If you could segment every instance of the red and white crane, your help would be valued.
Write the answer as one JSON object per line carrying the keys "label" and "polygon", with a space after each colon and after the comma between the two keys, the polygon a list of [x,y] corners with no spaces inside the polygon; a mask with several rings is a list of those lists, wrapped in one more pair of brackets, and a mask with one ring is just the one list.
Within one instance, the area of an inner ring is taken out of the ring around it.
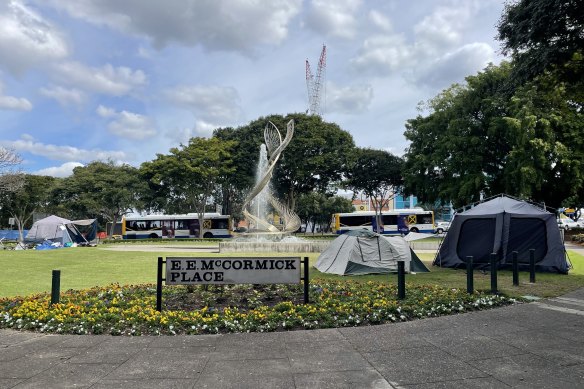
{"label": "red and white crane", "polygon": [[323,46],[317,68],[316,76],[314,76],[311,70],[310,64],[308,60],[306,60],[306,80],[309,105],[307,112],[312,115],[322,116],[323,110],[321,102],[321,97],[324,89],[325,90],[326,50],[326,45],[323,44]]}

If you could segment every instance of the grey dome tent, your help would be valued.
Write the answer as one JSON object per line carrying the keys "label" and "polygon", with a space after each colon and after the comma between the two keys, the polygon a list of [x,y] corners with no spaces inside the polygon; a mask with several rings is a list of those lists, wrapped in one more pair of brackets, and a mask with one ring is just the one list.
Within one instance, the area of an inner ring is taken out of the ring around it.
{"label": "grey dome tent", "polygon": [[365,230],[355,230],[339,236],[320,254],[315,266],[320,272],[342,275],[352,275],[397,272],[397,261],[405,261],[405,272],[425,272],[429,271],[410,248],[408,242],[400,237],[387,237]]}
{"label": "grey dome tent", "polygon": [[526,269],[529,264],[529,249],[535,249],[536,271],[567,273],[569,268],[564,245],[560,234],[555,215],[524,201],[501,195],[477,205],[469,210],[456,214],[434,260],[433,265],[454,268],[465,268],[467,256],[472,256],[475,268],[487,268],[491,253],[498,253],[498,268],[512,267],[512,253],[517,250],[520,269]]}
{"label": "grey dome tent", "polygon": [[[62,243],[87,243],[95,238],[97,224],[95,219],[73,221],[53,215],[36,221],[26,235],[25,241],[33,243],[41,243],[45,240]],[[79,230],[83,230],[83,233]]]}

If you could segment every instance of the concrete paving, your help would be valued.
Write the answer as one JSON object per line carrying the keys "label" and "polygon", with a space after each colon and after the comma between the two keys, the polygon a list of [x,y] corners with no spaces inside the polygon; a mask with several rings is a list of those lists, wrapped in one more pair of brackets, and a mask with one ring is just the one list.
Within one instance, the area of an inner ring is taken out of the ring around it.
{"label": "concrete paving", "polygon": [[576,388],[584,386],[584,288],[560,297],[485,311],[380,326],[271,333],[162,337],[134,337],[52,335],[0,330],[0,388],[331,388]]}

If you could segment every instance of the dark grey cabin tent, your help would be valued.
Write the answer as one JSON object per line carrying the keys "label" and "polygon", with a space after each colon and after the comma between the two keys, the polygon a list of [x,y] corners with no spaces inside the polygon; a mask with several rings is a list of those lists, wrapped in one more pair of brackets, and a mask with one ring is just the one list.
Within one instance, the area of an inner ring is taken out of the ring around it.
{"label": "dark grey cabin tent", "polygon": [[469,210],[456,214],[433,262],[435,266],[455,268],[466,268],[466,257],[472,256],[475,269],[489,267],[491,253],[497,253],[498,268],[512,267],[512,253],[517,250],[520,269],[525,271],[529,265],[529,249],[534,249],[536,267],[536,271],[561,273],[566,274],[570,268],[555,215],[526,202],[503,195],[479,204]]}

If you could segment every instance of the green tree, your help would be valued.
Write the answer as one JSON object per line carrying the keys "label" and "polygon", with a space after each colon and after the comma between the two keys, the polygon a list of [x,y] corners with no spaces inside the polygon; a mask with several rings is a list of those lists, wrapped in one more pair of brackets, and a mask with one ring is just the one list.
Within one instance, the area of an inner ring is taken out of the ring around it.
{"label": "green tree", "polygon": [[236,129],[229,127],[216,129],[213,136],[224,141],[228,141],[232,143],[231,151],[232,161],[232,171],[226,175],[225,180],[222,181],[221,188],[218,197],[222,206],[222,214],[230,215],[237,220],[243,219],[242,208],[243,204],[247,195],[251,190],[255,181],[255,174],[259,153],[259,146],[263,140],[263,129],[257,128],[257,131],[249,130]]}
{"label": "green tree", "polygon": [[64,180],[61,186],[56,190],[59,198],[75,210],[76,215],[84,214],[88,217],[101,217],[112,223],[108,234],[112,236],[115,222],[119,221],[123,215],[142,207],[141,195],[145,190],[145,182],[140,178],[138,169],[127,164],[117,165],[112,161],[93,161],[86,166],[74,168],[72,175]]}
{"label": "green tree", "polygon": [[577,0],[520,0],[507,4],[498,24],[498,37],[502,42],[503,54],[511,54],[516,67],[514,74],[521,80],[530,80],[540,75],[546,70],[558,71],[564,81],[577,81],[581,86],[582,80],[584,45],[584,2]]}
{"label": "green tree", "polygon": [[[198,212],[199,226],[203,226],[205,210],[214,193],[234,170],[231,152],[234,143],[216,138],[197,138],[190,138],[189,143],[178,148],[172,148],[169,155],[158,154],[155,160],[143,163],[141,167],[142,176],[146,178],[153,194],[150,199],[150,205],[155,208],[169,212],[186,213],[190,211]],[[201,238],[203,236],[203,229],[199,228]]]}
{"label": "green tree", "polygon": [[490,195],[504,192],[502,162],[509,153],[513,140],[508,131],[504,118],[508,116],[508,102],[514,90],[509,86],[510,64],[504,63],[499,66],[490,65],[480,74],[466,78],[466,85],[455,84],[428,102],[427,109],[430,113],[425,116],[420,115],[407,121],[404,136],[411,142],[405,154],[406,161],[404,170],[405,190],[409,193],[415,193],[421,201],[430,203],[451,201],[457,207],[479,200],[480,192]]}
{"label": "green tree", "polygon": [[332,214],[346,212],[352,212],[353,208],[351,200],[338,196],[330,196],[323,193],[313,191],[309,193],[304,193],[298,197],[296,211],[305,226],[310,227],[313,234],[317,227],[322,232],[329,232]]}
{"label": "green tree", "polygon": [[13,191],[7,192],[5,191],[1,192],[1,206],[3,213],[7,213],[10,217],[14,218],[19,232],[19,241],[23,241],[23,229],[30,226],[32,218],[34,213],[46,211],[50,205],[49,199],[51,190],[56,180],[54,177],[47,176],[29,175],[23,175],[23,183],[21,187]]}
{"label": "green tree", "polygon": [[296,113],[284,116],[280,115],[272,115],[260,118],[244,126],[235,129],[217,130],[215,136],[231,140],[237,140],[238,144],[234,152],[234,159],[242,189],[245,186],[251,187],[255,179],[255,171],[259,157],[259,148],[263,140],[264,129],[269,121],[275,124],[285,137],[286,124],[290,119],[294,119],[295,125],[295,132],[292,141],[284,151],[274,173],[273,186],[277,193],[287,204],[289,208],[294,209],[297,197],[303,193],[308,193],[314,190],[323,192],[332,191],[331,185],[342,180],[348,168],[351,156],[355,146],[351,135],[333,123],[324,122],[319,116]]}
{"label": "green tree", "polygon": [[412,141],[407,151],[404,174],[407,191],[415,193],[423,202],[450,201],[457,207],[478,201],[481,191],[487,197],[501,193],[505,193],[559,207],[566,198],[582,197],[584,156],[584,142],[581,135],[584,124],[584,116],[578,104],[574,104],[573,95],[555,73],[548,73],[522,85],[511,86],[512,68],[510,64],[504,63],[499,66],[490,66],[476,76],[467,77],[466,85],[452,87],[431,101],[429,115],[407,120],[405,136]]}
{"label": "green tree", "polygon": [[402,192],[403,182],[402,174],[403,164],[402,158],[396,156],[386,151],[367,148],[357,151],[355,160],[352,164],[347,176],[346,188],[350,189],[356,192],[362,192],[370,198],[375,212],[377,226],[381,226],[381,210],[388,205],[395,195]]}

